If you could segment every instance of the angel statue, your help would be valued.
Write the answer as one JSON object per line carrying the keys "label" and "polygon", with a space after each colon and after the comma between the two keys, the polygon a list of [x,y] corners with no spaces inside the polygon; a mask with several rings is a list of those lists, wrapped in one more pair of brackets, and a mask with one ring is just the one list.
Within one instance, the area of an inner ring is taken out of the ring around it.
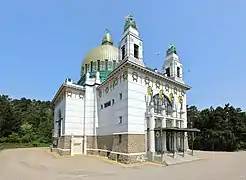
{"label": "angel statue", "polygon": [[131,26],[136,29],[137,29],[136,23],[135,20],[134,20],[132,15],[128,15],[127,17],[126,15],[125,21],[124,30],[125,30],[130,26]]}

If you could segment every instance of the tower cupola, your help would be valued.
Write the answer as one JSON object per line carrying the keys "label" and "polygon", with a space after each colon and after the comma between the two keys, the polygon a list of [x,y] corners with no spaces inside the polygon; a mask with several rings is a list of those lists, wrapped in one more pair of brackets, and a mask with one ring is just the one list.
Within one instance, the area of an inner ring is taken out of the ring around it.
{"label": "tower cupola", "polygon": [[175,44],[170,44],[169,48],[167,49],[166,54],[165,61],[163,67],[163,72],[166,76],[171,78],[182,83],[184,83],[182,73],[182,65],[179,59],[179,57],[175,46],[173,45]]}

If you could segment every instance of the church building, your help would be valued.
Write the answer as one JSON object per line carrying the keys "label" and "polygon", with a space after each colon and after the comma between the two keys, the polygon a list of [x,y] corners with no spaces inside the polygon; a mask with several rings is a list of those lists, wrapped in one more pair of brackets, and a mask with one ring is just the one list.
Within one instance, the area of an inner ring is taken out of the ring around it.
{"label": "church building", "polygon": [[183,78],[183,67],[175,47],[172,43],[167,50],[163,64],[162,71],[158,73],[157,69],[152,69],[145,66],[143,54],[143,45],[135,20],[130,14],[125,21],[122,38],[116,48],[109,32],[104,35],[101,45],[91,50],[85,57],[82,63],[80,77],[79,81],[76,82],[69,78],[62,84],[56,93],[52,101],[54,105],[54,118],[53,141],[52,149],[61,155],[90,154],[105,156],[111,159],[126,163],[152,160],[160,154],[164,155],[170,153],[177,154],[188,150],[187,125],[186,98],[186,93],[191,87],[185,84]]}

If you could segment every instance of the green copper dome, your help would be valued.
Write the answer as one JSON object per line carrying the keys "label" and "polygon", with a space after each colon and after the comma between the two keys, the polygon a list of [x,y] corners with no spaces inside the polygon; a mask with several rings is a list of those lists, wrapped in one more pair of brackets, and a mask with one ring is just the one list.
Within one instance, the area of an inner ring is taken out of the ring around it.
{"label": "green copper dome", "polygon": [[85,57],[82,63],[81,70],[81,79],[80,81],[83,85],[83,80],[85,76],[86,72],[89,72],[91,76],[94,76],[97,71],[101,72],[100,73],[101,81],[103,82],[106,78],[109,73],[117,66],[118,62],[118,50],[119,49],[114,46],[113,45],[113,41],[110,33],[107,31],[103,38],[101,45],[96,47],[89,52]]}
{"label": "green copper dome", "polygon": [[126,29],[130,26],[136,29],[137,31],[137,26],[135,21],[132,15],[128,15],[125,20],[124,31],[126,31]]}

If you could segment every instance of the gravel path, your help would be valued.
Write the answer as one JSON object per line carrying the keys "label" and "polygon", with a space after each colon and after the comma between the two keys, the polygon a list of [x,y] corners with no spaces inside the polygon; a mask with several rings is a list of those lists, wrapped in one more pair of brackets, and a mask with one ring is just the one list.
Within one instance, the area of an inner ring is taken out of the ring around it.
{"label": "gravel path", "polygon": [[126,168],[115,164],[111,164],[93,157],[84,156],[64,157],[57,158],[48,153],[46,148],[32,148],[30,149],[19,149],[5,150],[0,153],[0,180],[77,180],[81,179],[96,180],[106,179],[109,180],[124,180],[137,179],[146,180],[153,179],[191,180],[239,180],[246,179],[246,152],[236,152],[232,153],[222,152],[196,152],[196,155],[204,157],[206,159],[172,166],[164,167],[149,165],[145,165]]}

